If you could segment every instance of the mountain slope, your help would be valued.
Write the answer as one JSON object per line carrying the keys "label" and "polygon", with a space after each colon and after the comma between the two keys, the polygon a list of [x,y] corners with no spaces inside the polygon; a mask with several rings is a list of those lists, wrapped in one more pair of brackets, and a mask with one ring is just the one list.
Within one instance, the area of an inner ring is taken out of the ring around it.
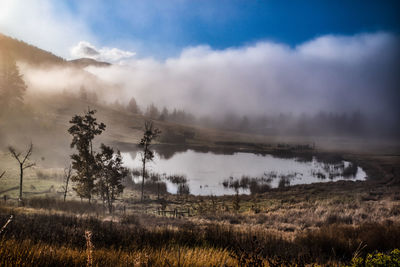
{"label": "mountain slope", "polygon": [[77,59],[68,61],[64,59],[49,52],[19,40],[12,38],[0,33],[0,54],[10,56],[17,61],[25,62],[31,65],[52,65],[71,66],[80,68],[84,68],[88,66],[97,66],[106,67],[112,64],[105,62],[100,62],[93,59],[85,58]]}
{"label": "mountain slope", "polygon": [[111,64],[107,62],[97,61],[93,59],[89,58],[79,58],[81,59],[77,59],[68,61],[69,64],[76,66],[80,68],[84,68],[88,66],[103,67],[107,67],[111,65]]}
{"label": "mountain slope", "polygon": [[52,64],[64,64],[67,62],[64,59],[44,50],[28,44],[22,41],[14,39],[0,33],[0,53],[13,57],[17,61],[23,61],[33,65]]}

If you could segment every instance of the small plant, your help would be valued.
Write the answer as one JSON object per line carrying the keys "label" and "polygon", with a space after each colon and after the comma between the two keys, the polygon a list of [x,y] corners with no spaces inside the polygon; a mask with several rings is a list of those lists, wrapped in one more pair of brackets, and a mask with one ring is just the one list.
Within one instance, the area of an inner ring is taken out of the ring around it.
{"label": "small plant", "polygon": [[235,196],[233,198],[233,203],[232,201],[233,208],[237,213],[240,209],[240,198],[239,194],[235,194]]}
{"label": "small plant", "polygon": [[86,246],[87,262],[86,266],[91,267],[93,264],[93,260],[92,255],[94,246],[93,245],[91,241],[92,233],[91,231],[85,231]]}
{"label": "small plant", "polygon": [[350,266],[355,267],[368,266],[381,267],[395,267],[400,266],[400,250],[398,249],[394,249],[388,254],[381,253],[379,252],[369,253],[365,258],[359,257],[355,257],[353,258]]}
{"label": "small plant", "polygon": [[8,224],[12,222],[13,218],[13,216],[12,214],[4,225],[0,230],[0,235],[1,235],[8,225]]}

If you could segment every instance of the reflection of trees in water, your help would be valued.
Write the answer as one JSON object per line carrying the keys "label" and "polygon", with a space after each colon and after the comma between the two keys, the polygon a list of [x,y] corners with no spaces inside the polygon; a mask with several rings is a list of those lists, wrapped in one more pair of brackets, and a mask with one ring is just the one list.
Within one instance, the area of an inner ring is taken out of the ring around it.
{"label": "reflection of trees in water", "polygon": [[[160,195],[163,195],[167,193],[167,187],[166,183],[167,177],[166,179],[166,174],[161,174],[153,172],[150,172],[146,170],[146,172],[145,176],[146,180],[144,184],[144,191],[152,193],[157,194],[158,198],[160,198]],[[135,183],[134,178],[139,179],[138,178],[142,177],[142,169],[140,168],[135,168],[131,170],[131,175],[125,178],[124,182],[124,186],[132,190],[141,190],[141,186],[140,183]]]}
{"label": "reflection of trees in water", "polygon": [[230,188],[235,190],[236,195],[240,194],[239,193],[239,189],[246,190],[250,190],[250,193],[253,194],[260,193],[264,193],[268,191],[271,187],[270,183],[272,181],[270,177],[266,177],[264,173],[264,176],[260,177],[252,177],[244,175],[239,179],[239,178],[236,179],[231,176],[229,179],[225,179],[222,183],[225,189],[226,188]]}
{"label": "reflection of trees in water", "polygon": [[176,185],[177,185],[177,194],[180,195],[187,195],[190,193],[190,189],[188,183],[187,185],[188,179],[187,181],[186,175],[182,175],[174,174],[176,175],[171,175],[166,178],[168,180],[172,183]]}
{"label": "reflection of trees in water", "polygon": [[231,149],[222,148],[216,149],[215,148],[211,149],[207,147],[193,146],[194,147],[183,145],[155,145],[154,148],[157,153],[160,157],[162,159],[163,159],[167,160],[171,158],[177,153],[181,153],[186,152],[189,150],[191,150],[195,152],[204,153],[212,152],[212,154],[217,155],[232,155],[237,152]]}
{"label": "reflection of trees in water", "polygon": [[358,171],[358,167],[357,164],[352,163],[348,163],[350,164],[344,168],[343,171],[343,177],[347,178],[352,177],[356,177]]}
{"label": "reflection of trees in water", "polygon": [[290,186],[290,181],[289,177],[285,176],[280,176],[280,179],[278,184],[278,188],[283,188],[289,186]]}
{"label": "reflection of trees in water", "polygon": [[340,177],[347,178],[355,178],[357,174],[358,170],[358,165],[354,163],[350,162],[346,165],[344,161],[341,161],[341,162],[333,164],[329,163],[324,163],[318,162],[317,168],[312,170],[311,172],[312,176],[317,178],[320,179],[324,179],[328,178],[332,180]]}
{"label": "reflection of trees in water", "polygon": [[138,152],[136,151],[129,151],[128,153],[132,159],[136,159]]}
{"label": "reflection of trees in water", "polygon": [[[267,192],[271,188],[274,181],[275,186],[282,188],[289,186],[294,183],[294,180],[305,177],[309,180],[310,175],[315,178],[323,180],[324,179],[350,178],[356,177],[358,168],[357,164],[352,163],[348,163],[339,155],[324,153],[300,152],[287,151],[283,152],[266,154],[254,154],[262,156],[269,155],[281,159],[292,159],[300,163],[311,163],[311,169],[306,173],[296,172],[284,173],[280,171],[265,171],[262,175],[255,177],[244,175],[235,179],[234,177],[227,179],[222,182],[223,187],[233,189],[236,193],[240,190],[244,191],[248,190],[251,194]],[[232,150],[217,149],[218,150],[201,147],[197,147],[169,145],[163,145],[161,144],[154,147],[159,156],[163,160],[171,159],[176,153],[184,153],[189,151],[201,153],[211,152],[214,155],[228,155],[236,153]],[[165,178],[165,180],[175,184],[181,193],[185,192],[188,184],[187,179],[179,181],[173,177],[185,177],[180,175],[173,175]],[[135,157],[136,152],[132,151],[130,156]]]}
{"label": "reflection of trees in water", "polygon": [[183,146],[170,146],[156,145],[155,144],[154,149],[161,159],[165,159],[166,160],[170,159],[177,153],[185,152],[189,149],[187,147]]}

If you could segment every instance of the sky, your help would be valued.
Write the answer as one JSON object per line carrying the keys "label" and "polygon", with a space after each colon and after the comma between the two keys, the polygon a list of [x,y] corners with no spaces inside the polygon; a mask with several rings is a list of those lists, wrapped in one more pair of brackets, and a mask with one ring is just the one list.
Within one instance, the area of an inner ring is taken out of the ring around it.
{"label": "sky", "polygon": [[375,1],[367,0],[335,1],[329,0],[291,0],[287,1],[271,0],[262,1],[250,0],[223,0],[219,1],[207,0],[198,1],[180,0],[157,1],[141,0],[128,1],[124,0],[107,1],[103,0],[57,0],[38,0],[34,1],[14,0],[0,0],[0,31],[11,36],[27,41],[66,58],[78,57],[80,53],[71,53],[71,48],[88,43],[106,53],[113,54],[109,50],[113,48],[120,51],[113,51],[115,55],[104,56],[105,60],[135,56],[140,58],[147,57],[162,59],[179,55],[184,48],[201,45],[207,45],[214,49],[218,50],[249,45],[262,41],[271,41],[285,44],[292,47],[320,36],[329,34],[348,35],[385,31],[399,34],[400,28],[399,17],[400,9],[400,2],[395,0]]}
{"label": "sky", "polygon": [[[107,98],[114,101],[116,96],[124,105],[133,96],[142,107],[154,102],[158,107],[181,108],[204,116],[218,112],[256,115],[281,112],[312,113],[323,111],[338,113],[360,111],[379,119],[385,118],[400,125],[400,78],[398,74],[400,59],[400,2],[388,0],[382,1],[360,0],[336,1],[324,0],[275,1],[237,0],[203,1],[175,0],[161,1],[117,0],[113,1],[89,0],[84,1],[38,0],[0,0],[0,32],[52,52],[67,59],[86,57],[114,63],[110,68],[87,68],[89,72],[116,86]],[[79,88],[79,79],[69,71],[43,70],[24,68],[24,76],[32,86],[52,90],[65,88],[65,82],[75,81],[75,87]]]}

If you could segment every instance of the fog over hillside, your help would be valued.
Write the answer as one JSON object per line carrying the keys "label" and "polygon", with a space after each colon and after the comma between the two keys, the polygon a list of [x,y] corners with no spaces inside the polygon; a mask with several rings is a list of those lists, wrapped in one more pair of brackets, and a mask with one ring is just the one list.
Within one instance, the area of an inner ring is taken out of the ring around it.
{"label": "fog over hillside", "polygon": [[[207,46],[197,46],[184,49],[179,57],[172,57],[162,61],[149,58],[126,60],[107,67],[90,66],[85,69],[93,75],[63,67],[33,68],[22,64],[21,69],[28,85],[35,90],[55,91],[68,90],[78,90],[82,84],[90,90],[96,91],[102,101],[111,102],[118,100],[125,105],[133,96],[143,108],[152,103],[161,108],[163,107],[183,109],[198,116],[209,116],[220,117],[231,114],[255,116],[260,115],[275,115],[282,113],[299,115],[304,114],[312,115],[319,112],[348,113],[360,111],[369,118],[394,125],[398,123],[400,118],[399,95],[399,78],[398,74],[400,53],[398,36],[383,32],[344,36],[328,35],[319,37],[294,47],[268,41],[264,41],[242,47],[235,47],[217,51]],[[104,82],[99,82],[94,76]]]}

